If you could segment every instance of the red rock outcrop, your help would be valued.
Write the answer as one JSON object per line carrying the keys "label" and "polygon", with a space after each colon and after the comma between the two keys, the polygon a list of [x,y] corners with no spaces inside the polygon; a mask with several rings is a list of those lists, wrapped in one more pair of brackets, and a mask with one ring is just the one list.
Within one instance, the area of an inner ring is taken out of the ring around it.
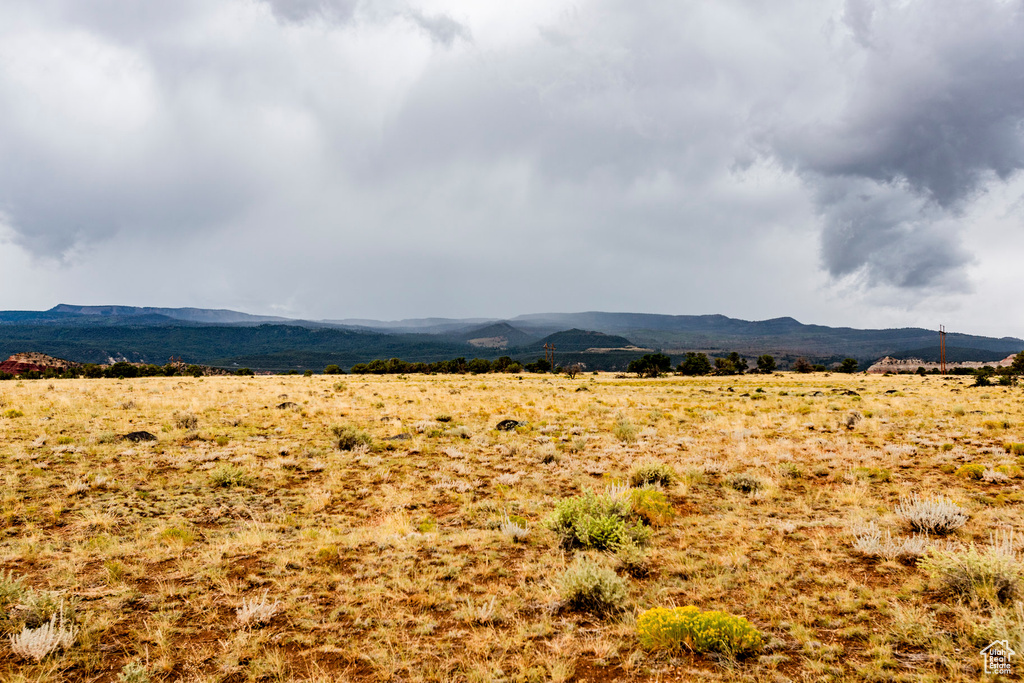
{"label": "red rock outcrop", "polygon": [[77,365],[66,360],[48,356],[42,353],[30,352],[28,353],[16,353],[0,364],[0,372],[19,375],[29,371],[36,371],[43,372],[50,369],[62,371]]}

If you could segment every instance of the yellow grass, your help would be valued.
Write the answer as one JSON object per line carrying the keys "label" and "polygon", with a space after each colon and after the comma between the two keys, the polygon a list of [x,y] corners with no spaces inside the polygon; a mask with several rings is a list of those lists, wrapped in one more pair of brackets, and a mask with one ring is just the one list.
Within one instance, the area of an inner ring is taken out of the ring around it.
{"label": "yellow grass", "polygon": [[[910,560],[868,557],[854,549],[856,534],[872,524],[899,539],[911,533],[894,512],[903,495],[947,495],[971,516],[967,524],[942,541],[944,548],[987,543],[992,531],[1021,526],[1020,462],[1003,444],[1024,442],[1024,410],[1019,389],[970,389],[967,379],[784,374],[767,377],[624,379],[604,374],[569,379],[541,376],[163,378],[0,382],[0,416],[0,436],[0,681],[49,681],[176,680],[191,681],[901,680],[974,681],[980,677],[980,650],[992,640],[1024,634],[1020,605],[947,595]],[[629,581],[626,611],[605,615],[572,613],[559,603],[559,577],[580,551],[564,551],[542,522],[561,498],[628,482],[629,470],[638,462],[665,462],[678,476],[665,492],[676,514],[654,530],[639,572],[612,556],[590,553]],[[763,651],[734,661],[690,652],[644,651],[636,637],[635,616],[652,607],[686,605],[744,616],[765,635]],[[12,655],[9,636],[48,617],[63,599],[79,632],[74,645],[35,664]],[[349,425],[372,436],[373,445],[338,451],[331,427]],[[260,601],[275,606],[265,623],[238,615]],[[501,530],[510,517],[525,521],[529,534],[519,540]],[[973,478],[955,474],[968,462],[1004,475]],[[116,437],[140,429],[154,433],[157,442],[127,443]],[[493,430],[504,417],[529,423],[513,433]]]}

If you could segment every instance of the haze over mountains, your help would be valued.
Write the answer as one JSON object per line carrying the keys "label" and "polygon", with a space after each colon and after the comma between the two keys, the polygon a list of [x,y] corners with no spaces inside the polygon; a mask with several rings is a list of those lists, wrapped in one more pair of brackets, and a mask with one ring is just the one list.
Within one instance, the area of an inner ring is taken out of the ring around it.
{"label": "haze over mountains", "polygon": [[[520,361],[542,357],[544,344],[554,344],[559,364],[582,362],[590,369],[620,370],[641,354],[656,350],[672,356],[675,363],[686,351],[702,351],[713,355],[736,351],[751,357],[766,353],[776,356],[783,366],[801,356],[823,364],[854,356],[864,366],[885,355],[937,360],[938,338],[936,331],[919,328],[865,330],[804,324],[790,317],[751,322],[718,315],[670,315],[596,312],[528,314],[505,320],[480,318],[464,319],[433,318],[387,321],[358,319],[306,321],[218,309],[58,305],[46,311],[0,311],[0,356],[32,350],[79,362],[103,363],[118,360],[163,364],[172,356],[194,363],[278,371],[313,369],[317,372],[330,363],[345,367],[375,359],[396,357],[413,362],[508,355]],[[994,361],[1024,349],[1024,340],[1012,337],[995,338],[952,332],[947,337],[948,360]]]}

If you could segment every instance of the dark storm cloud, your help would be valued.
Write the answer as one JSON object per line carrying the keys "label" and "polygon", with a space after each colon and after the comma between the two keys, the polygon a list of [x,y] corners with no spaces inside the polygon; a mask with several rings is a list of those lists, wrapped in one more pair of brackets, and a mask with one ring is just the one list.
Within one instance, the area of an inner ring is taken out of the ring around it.
{"label": "dark storm cloud", "polygon": [[974,198],[992,177],[1005,180],[1024,167],[1024,13],[1020,2],[946,0],[932,3],[898,3],[849,0],[843,18],[859,49],[853,54],[858,66],[846,74],[837,74],[848,90],[841,107],[826,119],[779,127],[771,150],[795,166],[815,191],[823,219],[822,253],[825,267],[837,277],[861,271],[869,283],[883,283],[909,288],[931,286],[943,281],[957,281],[957,272],[971,260],[958,231],[946,229],[960,217],[964,204]]}

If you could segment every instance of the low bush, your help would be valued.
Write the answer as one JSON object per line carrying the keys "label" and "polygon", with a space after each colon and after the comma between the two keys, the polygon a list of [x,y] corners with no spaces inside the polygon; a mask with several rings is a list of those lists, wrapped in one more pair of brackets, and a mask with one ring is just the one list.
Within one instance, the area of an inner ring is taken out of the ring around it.
{"label": "low bush", "polygon": [[920,564],[923,570],[947,592],[966,599],[978,598],[1006,604],[1019,595],[1022,572],[1021,564],[1013,548],[1012,536],[1001,538],[994,537],[989,547],[980,550],[973,544],[963,550],[930,548]]}
{"label": "low bush", "polygon": [[247,486],[251,484],[253,480],[251,476],[243,469],[235,465],[228,463],[223,463],[210,471],[210,481],[215,487],[230,488],[236,486]]}
{"label": "low bush", "polygon": [[758,491],[764,487],[764,482],[757,476],[745,473],[739,473],[729,477],[728,482],[729,486],[738,491],[744,493],[753,493]]}
{"label": "low bush", "polygon": [[175,413],[175,424],[178,429],[187,430],[195,430],[198,426],[199,422],[198,417],[190,413]]}
{"label": "low bush", "polygon": [[636,441],[637,435],[637,428],[627,419],[621,416],[616,422],[613,428],[613,435],[620,441],[627,443],[632,443]]}
{"label": "low bush", "polygon": [[859,552],[868,557],[879,557],[889,560],[915,559],[921,557],[929,547],[928,536],[916,534],[912,536],[901,538],[894,538],[888,529],[883,534],[876,524],[872,523],[856,535],[854,542],[854,548]]}
{"label": "low bush", "polygon": [[654,484],[668,487],[678,478],[674,470],[668,465],[658,461],[650,460],[636,464],[631,470],[629,476],[630,484],[635,487]]}
{"label": "low bush", "polygon": [[601,550],[614,550],[627,541],[640,544],[646,541],[650,533],[642,524],[630,524],[628,520],[631,511],[629,498],[620,499],[605,495],[597,495],[589,491],[581,496],[561,500],[557,503],[554,511],[545,521],[545,526],[557,534],[563,548],[591,548]]}
{"label": "low bush", "polygon": [[977,463],[969,463],[961,466],[956,470],[955,475],[967,479],[980,480],[984,474],[986,469],[984,465]]}
{"label": "low bush", "polygon": [[916,494],[910,497],[903,497],[895,511],[897,515],[911,526],[914,530],[926,533],[943,535],[950,533],[963,526],[969,518],[960,507],[947,497],[941,496],[921,499]]}
{"label": "low bush", "polygon": [[352,425],[345,425],[341,426],[334,426],[330,429],[337,440],[337,449],[344,451],[350,451],[361,446],[371,447],[372,443],[372,437],[368,434],[358,429]]}
{"label": "low bush", "polygon": [[658,527],[667,525],[673,520],[675,513],[664,492],[656,489],[641,488],[632,490],[630,497],[631,510],[633,514],[652,527]]}
{"label": "low bush", "polygon": [[747,619],[719,611],[702,612],[694,606],[671,608],[653,608],[642,613],[637,620],[638,637],[643,646],[652,649],[680,650],[685,648],[695,652],[714,652],[734,656],[759,650],[763,645],[762,635]]}
{"label": "low bush", "polygon": [[1005,450],[1009,453],[1016,456],[1024,456],[1024,443],[1006,443],[1005,446]]}
{"label": "low bush", "polygon": [[560,595],[566,606],[575,611],[587,611],[604,614],[623,610],[627,595],[626,582],[611,570],[584,556],[576,558],[560,579]]}

